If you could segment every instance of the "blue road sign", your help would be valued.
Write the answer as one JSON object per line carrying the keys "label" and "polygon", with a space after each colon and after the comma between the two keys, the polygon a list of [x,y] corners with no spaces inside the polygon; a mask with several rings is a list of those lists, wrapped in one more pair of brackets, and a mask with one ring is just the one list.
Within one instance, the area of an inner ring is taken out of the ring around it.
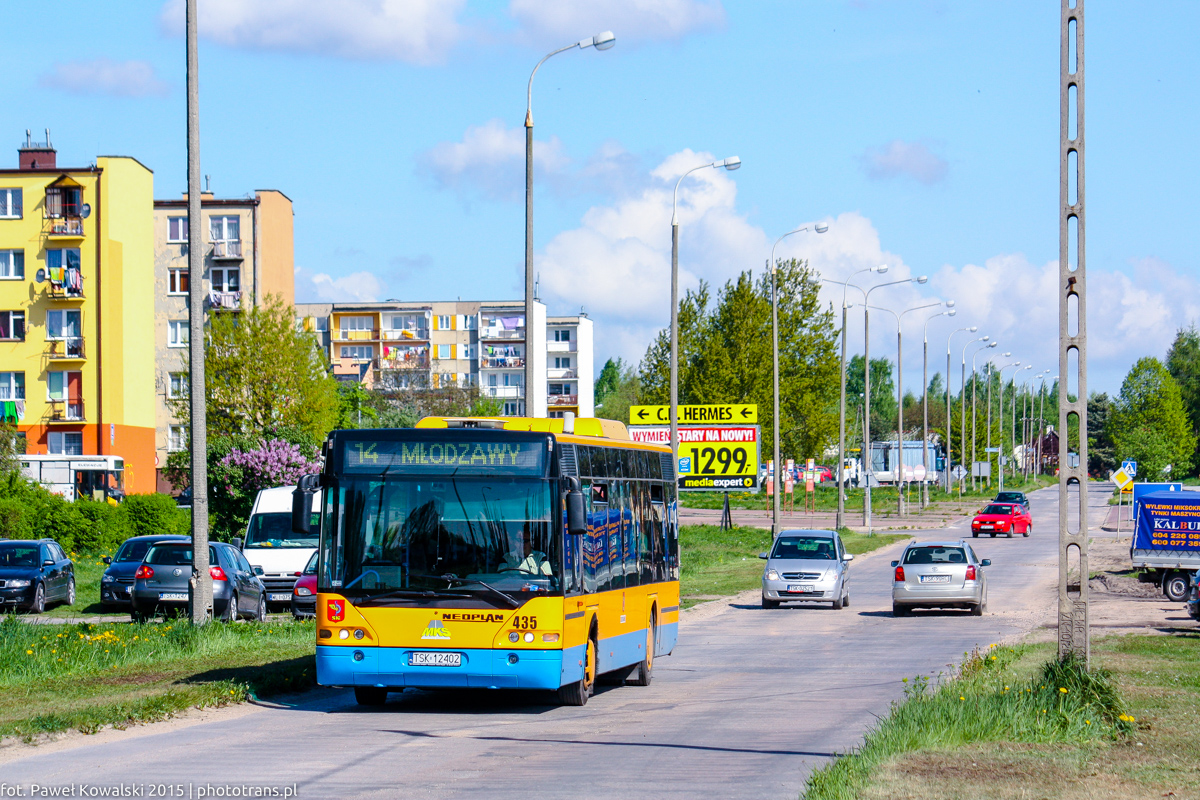
{"label": "blue road sign", "polygon": [[1122,461],[1121,468],[1132,478],[1137,476],[1137,462],[1129,459]]}

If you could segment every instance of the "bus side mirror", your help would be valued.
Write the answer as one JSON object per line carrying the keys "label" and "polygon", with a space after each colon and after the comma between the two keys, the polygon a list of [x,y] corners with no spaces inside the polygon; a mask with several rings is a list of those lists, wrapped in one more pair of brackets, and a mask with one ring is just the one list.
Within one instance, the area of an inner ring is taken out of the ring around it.
{"label": "bus side mirror", "polygon": [[568,491],[566,497],[567,527],[569,535],[584,535],[587,530],[587,523],[583,493],[578,478],[570,478]]}
{"label": "bus side mirror", "polygon": [[312,504],[315,493],[319,485],[319,475],[306,475],[300,477],[297,487],[293,493],[292,516],[292,529],[294,533],[310,536],[315,532],[312,517]]}

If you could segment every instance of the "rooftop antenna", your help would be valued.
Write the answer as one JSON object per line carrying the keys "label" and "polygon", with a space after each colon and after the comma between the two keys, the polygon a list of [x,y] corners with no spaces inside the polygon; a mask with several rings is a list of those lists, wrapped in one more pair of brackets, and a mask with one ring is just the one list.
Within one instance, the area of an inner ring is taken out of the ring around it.
{"label": "rooftop antenna", "polygon": [[540,301],[540,273],[538,273],[534,283],[534,301]]}
{"label": "rooftop antenna", "polygon": [[27,148],[31,147],[32,143],[31,134],[31,130],[27,128],[26,133],[26,146]]}
{"label": "rooftop antenna", "polygon": [[205,192],[210,192],[210,185],[211,175],[207,174],[204,176],[205,184]]}
{"label": "rooftop antenna", "polygon": [[46,146],[47,148],[51,147],[50,129],[46,127],[45,131],[46,141]]}

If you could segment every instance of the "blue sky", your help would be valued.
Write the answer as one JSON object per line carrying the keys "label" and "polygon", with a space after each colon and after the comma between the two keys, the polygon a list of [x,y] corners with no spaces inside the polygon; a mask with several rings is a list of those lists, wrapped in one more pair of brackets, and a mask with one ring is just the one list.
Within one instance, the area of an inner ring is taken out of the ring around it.
{"label": "blue sky", "polygon": [[[1056,2],[954,3],[923,0],[734,3],[727,0],[339,0],[201,0],[202,167],[219,195],[239,196],[259,188],[280,188],[295,201],[298,300],[519,298],[522,290],[524,93],[529,71],[545,52],[610,28],[618,37],[614,49],[568,51],[546,62],[533,86],[538,168],[534,218],[536,259],[550,313],[588,312],[597,323],[597,367],[610,355],[636,360],[668,315],[670,190],[681,171],[716,158],[739,155],[742,170],[693,172],[680,189],[683,284],[722,283],[742,269],[761,269],[777,236],[809,220],[828,220],[830,232],[789,237],[777,254],[807,258],[829,278],[886,261],[890,278],[928,274],[927,286],[881,289],[872,299],[899,310],[927,299],[955,299],[959,315],[929,323],[931,350],[944,366],[946,334],[976,324],[1018,360],[1057,372],[1058,6]],[[1087,8],[1087,163],[1090,389],[1114,391],[1137,356],[1163,355],[1176,329],[1200,317],[1194,260],[1200,228],[1192,222],[1200,160],[1189,143],[1198,126],[1192,32],[1200,28],[1200,4],[1178,1],[1144,5],[1091,0]],[[185,183],[182,0],[95,4],[67,0],[49,23],[35,4],[6,3],[1,41],[7,58],[0,94],[11,149],[0,163],[12,167],[26,128],[51,128],[61,164],[88,164],[96,154],[132,154],[155,171],[157,197],[178,196]],[[919,383],[921,313],[906,316],[905,383]],[[872,354],[895,356],[883,314],[873,326]],[[851,319],[850,346],[861,351],[861,317]]]}

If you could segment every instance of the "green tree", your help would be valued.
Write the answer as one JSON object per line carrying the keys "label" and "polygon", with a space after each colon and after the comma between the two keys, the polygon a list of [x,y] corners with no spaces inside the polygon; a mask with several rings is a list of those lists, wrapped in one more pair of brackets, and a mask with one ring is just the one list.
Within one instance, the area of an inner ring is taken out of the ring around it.
{"label": "green tree", "polygon": [[338,415],[335,427],[339,429],[355,429],[379,427],[380,414],[371,402],[371,393],[355,380],[354,382],[339,382],[337,387],[339,404],[338,409]]}
{"label": "green tree", "polygon": [[[1194,435],[1200,443],[1200,332],[1192,326],[1186,329],[1180,328],[1166,358],[1166,367],[1179,386],[1182,401]],[[1191,462],[1193,466],[1200,467],[1200,448],[1192,454]]]}
{"label": "green tree", "polygon": [[602,405],[606,397],[617,389],[623,368],[622,360],[609,358],[604,365],[594,385],[594,398],[597,406]]}
{"label": "green tree", "polygon": [[[679,398],[681,403],[753,403],[759,405],[764,458],[772,458],[773,369],[771,323],[772,276],[766,272],[757,279],[747,270],[721,288],[716,305],[710,308],[707,284],[685,295],[680,310]],[[819,457],[837,435],[838,361],[835,345],[838,333],[831,309],[820,307],[817,276],[805,262],[790,260],[777,263],[781,445],[786,455],[796,458]],[[664,403],[669,399],[669,330],[663,330],[648,349],[640,371],[646,401]]]}
{"label": "green tree", "polygon": [[1196,440],[1186,414],[1179,386],[1165,366],[1152,356],[1138,360],[1125,378],[1119,395],[1110,414],[1108,425],[1117,460],[1129,458],[1138,462],[1140,474],[1153,481],[1163,474],[1185,475],[1196,448]]}
{"label": "green tree", "polygon": [[1113,407],[1113,402],[1106,393],[1093,393],[1089,399],[1087,408],[1088,422],[1088,472],[1093,475],[1106,476],[1118,466],[1120,461],[1117,456],[1111,434],[1110,419]]}
{"label": "green tree", "polygon": [[[873,439],[878,439],[882,432],[890,431],[894,432],[897,419],[896,385],[893,379],[893,367],[886,358],[871,359],[870,383],[871,382],[870,422]],[[865,391],[865,380],[864,357],[860,355],[852,355],[847,365],[847,414],[861,418]]]}
{"label": "green tree", "polygon": [[640,403],[639,396],[641,389],[639,374],[633,366],[624,363],[620,358],[614,363],[619,370],[612,389],[608,392],[602,403],[597,404],[596,413],[597,417],[624,422],[629,422],[629,408]]}
{"label": "green tree", "polygon": [[[265,303],[242,313],[215,313],[210,315],[206,332],[205,357],[207,426],[209,436],[256,435],[269,428],[296,428],[321,441],[337,423],[340,406],[337,381],[329,376],[327,361],[314,336],[296,329],[293,309],[276,296],[268,296]],[[189,419],[189,400],[182,398],[172,402],[174,412],[179,419]]]}

